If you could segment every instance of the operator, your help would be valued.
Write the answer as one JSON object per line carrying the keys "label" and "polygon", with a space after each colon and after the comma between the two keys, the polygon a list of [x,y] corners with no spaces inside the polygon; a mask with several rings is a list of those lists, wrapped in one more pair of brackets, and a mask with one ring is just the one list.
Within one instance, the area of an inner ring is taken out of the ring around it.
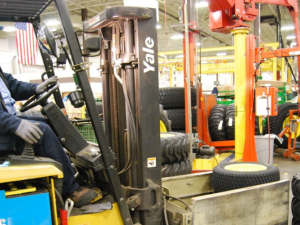
{"label": "operator", "polygon": [[3,72],[0,66],[0,128],[0,157],[10,154],[21,154],[24,148],[26,142],[32,144],[36,156],[47,157],[52,159],[62,164],[64,177],[63,180],[63,198],[71,198],[74,202],[74,206],[79,207],[89,204],[91,200],[97,196],[97,193],[92,189],[81,187],[76,182],[74,178],[74,171],[70,162],[61,144],[52,129],[45,123],[40,121],[23,119],[16,116],[16,111],[14,107],[15,101],[25,100],[36,94],[42,94],[47,90],[47,86],[52,83],[56,83],[58,79],[56,76],[52,77],[40,84],[36,84],[19,81],[13,78],[11,74],[3,73]]}

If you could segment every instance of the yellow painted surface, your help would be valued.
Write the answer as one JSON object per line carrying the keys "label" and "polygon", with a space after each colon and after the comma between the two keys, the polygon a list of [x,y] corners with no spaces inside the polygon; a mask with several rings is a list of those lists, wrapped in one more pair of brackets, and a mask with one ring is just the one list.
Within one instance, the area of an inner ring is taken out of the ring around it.
{"label": "yellow painted surface", "polygon": [[235,106],[237,112],[235,116],[235,158],[237,159],[242,158],[244,148],[245,140],[245,114],[246,92],[246,62],[245,58],[246,44],[246,36],[250,30],[246,28],[237,28],[232,31],[232,35],[234,36],[234,40],[235,46],[234,45],[235,53],[235,93],[239,93],[235,97]]}
{"label": "yellow painted surface", "polygon": [[36,187],[34,187],[32,188],[19,189],[15,190],[5,191],[5,196],[9,196],[14,195],[26,193],[34,192],[36,191]]}
{"label": "yellow painted surface", "polygon": [[98,213],[89,214],[74,216],[70,216],[68,221],[68,225],[123,225],[123,223],[118,207],[117,203],[113,203],[113,208],[112,210],[108,210]]}
{"label": "yellow painted surface", "polygon": [[220,161],[219,160],[219,154],[218,154],[213,157],[205,159],[206,158],[202,158],[194,159],[193,162],[193,170],[211,170],[216,166],[218,165]]}
{"label": "yellow painted surface", "polygon": [[12,166],[0,168],[0,183],[4,183],[8,182],[26,180],[51,176],[52,177],[63,178],[63,172],[59,170],[59,169],[52,165],[25,165],[21,166]]}
{"label": "yellow painted surface", "polygon": [[58,223],[59,225],[58,220],[59,222],[57,212],[56,197],[55,192],[54,179],[52,178],[50,178],[51,190],[49,190],[51,205],[51,210],[52,220],[53,225],[58,225]]}

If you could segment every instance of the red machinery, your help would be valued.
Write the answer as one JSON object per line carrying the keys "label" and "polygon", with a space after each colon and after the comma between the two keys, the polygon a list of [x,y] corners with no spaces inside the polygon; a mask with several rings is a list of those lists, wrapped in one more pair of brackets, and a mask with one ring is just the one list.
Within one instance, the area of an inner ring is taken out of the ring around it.
{"label": "red machinery", "polygon": [[[258,14],[258,9],[255,8],[255,3],[259,3],[279,5],[287,7],[294,23],[296,37],[297,47],[277,50],[270,49],[266,51],[266,47],[256,48],[254,35],[247,35],[246,42],[246,103],[245,107],[246,123],[245,144],[243,157],[243,161],[256,161],[255,141],[254,138],[255,119],[254,98],[255,77],[256,73],[254,66],[255,63],[261,63],[268,58],[293,56],[297,55],[299,63],[300,61],[300,41],[298,15],[298,2],[295,0],[225,0],[221,1],[217,0],[209,0],[210,18],[210,28],[212,31],[224,33],[230,33],[234,28],[245,27],[250,27],[243,21],[251,21],[255,20]],[[206,97],[202,96],[198,103],[199,107],[198,114],[198,125],[197,123],[199,137],[202,137],[204,141],[213,146],[227,147],[233,143],[223,142],[216,143],[210,142],[210,138],[207,126],[205,120],[209,114],[211,108],[210,104],[214,104],[213,102],[208,104],[207,103],[210,97]],[[293,148],[291,146],[291,134],[289,137],[289,148]],[[298,107],[298,113],[300,113],[300,104]],[[299,74],[298,82],[300,79],[300,73]],[[297,68],[300,71],[300,67]]]}

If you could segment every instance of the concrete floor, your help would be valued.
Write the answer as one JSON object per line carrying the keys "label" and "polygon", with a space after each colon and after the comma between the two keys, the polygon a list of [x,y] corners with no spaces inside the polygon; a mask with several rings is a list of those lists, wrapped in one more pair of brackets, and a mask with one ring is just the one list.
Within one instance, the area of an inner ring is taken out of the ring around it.
{"label": "concrete floor", "polygon": [[[285,158],[280,155],[276,153],[274,153],[273,160],[273,164],[279,168],[280,172],[281,179],[288,176],[289,180],[291,181],[294,174],[299,173],[300,173],[300,161],[294,161],[287,158]],[[289,225],[291,225],[292,218],[291,207],[289,210]],[[289,199],[290,197],[290,204],[293,197],[293,195],[290,187],[290,194]]]}

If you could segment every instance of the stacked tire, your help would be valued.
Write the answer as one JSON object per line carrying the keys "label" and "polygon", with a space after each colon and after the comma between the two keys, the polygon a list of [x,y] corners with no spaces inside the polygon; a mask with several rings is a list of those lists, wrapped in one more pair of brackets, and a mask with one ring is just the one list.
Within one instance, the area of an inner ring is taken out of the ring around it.
{"label": "stacked tire", "polygon": [[292,224],[293,225],[300,225],[300,173],[298,173],[294,175],[291,183],[292,192],[294,197],[293,198],[291,204],[291,209],[293,217]]}
{"label": "stacked tire", "polygon": [[[213,107],[210,113],[209,122],[209,129],[212,141],[217,141],[234,140],[235,138],[235,105],[234,103],[229,105],[224,105],[220,104]],[[255,135],[260,135],[259,124],[259,119],[257,116],[255,119]]]}
{"label": "stacked tire", "polygon": [[[184,88],[182,87],[167,87],[165,88],[160,88],[159,93],[159,101],[163,106],[164,110],[168,111],[167,112],[168,117],[171,122],[171,127],[172,131],[181,132],[185,132],[185,107]],[[195,88],[191,88],[191,105],[192,107],[196,106],[196,90]],[[192,108],[192,127],[196,127],[196,110]]]}
{"label": "stacked tire", "polygon": [[190,174],[192,170],[191,163],[189,159],[189,140],[188,135],[183,133],[169,132],[161,132],[161,153],[162,177],[166,177],[179,175]]}

